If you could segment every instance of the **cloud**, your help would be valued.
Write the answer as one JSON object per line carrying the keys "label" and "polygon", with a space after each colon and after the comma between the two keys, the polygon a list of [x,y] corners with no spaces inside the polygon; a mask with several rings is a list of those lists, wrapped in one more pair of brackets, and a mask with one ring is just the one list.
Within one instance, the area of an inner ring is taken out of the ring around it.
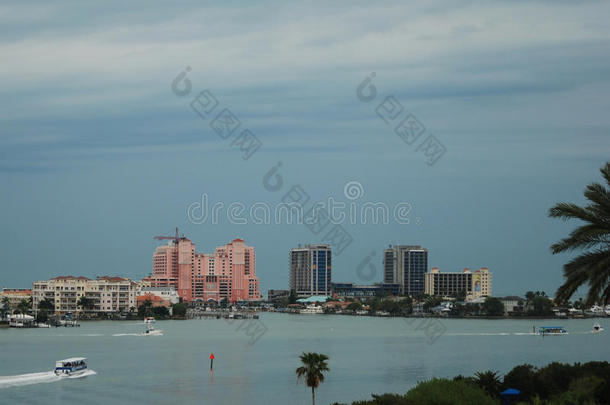
{"label": "cloud", "polygon": [[[193,1],[180,6],[117,2],[85,8],[74,2],[5,5],[0,10],[0,50],[3,60],[0,66],[0,119],[3,129],[0,144],[21,145],[25,157],[37,141],[51,153],[67,148],[96,148],[107,152],[116,147],[130,147],[199,142],[199,123],[188,107],[188,100],[176,99],[169,90],[170,81],[188,64],[193,69],[189,76],[197,90],[209,88],[250,126],[270,137],[279,137],[277,148],[290,148],[289,137],[304,133],[327,139],[329,148],[335,147],[327,134],[356,137],[366,143],[367,134],[380,128],[371,108],[365,116],[353,95],[357,85],[370,71],[377,71],[377,85],[383,95],[392,94],[431,123],[452,114],[452,99],[464,102],[457,108],[482,108],[501,121],[513,119],[502,114],[502,103],[518,96],[524,104],[541,93],[552,99],[559,93],[576,91],[586,86],[609,82],[609,29],[604,19],[610,6],[602,1],[579,4],[548,2],[466,2],[459,5],[445,2],[329,3],[266,3],[264,7],[255,7],[247,3],[212,2],[205,5]],[[22,136],[30,142],[18,142]]]}

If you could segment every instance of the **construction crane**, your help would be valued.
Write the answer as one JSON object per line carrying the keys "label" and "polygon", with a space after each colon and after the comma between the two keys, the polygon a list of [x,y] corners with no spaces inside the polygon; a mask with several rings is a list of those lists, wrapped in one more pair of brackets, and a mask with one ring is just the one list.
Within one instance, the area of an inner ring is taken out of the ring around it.
{"label": "construction crane", "polygon": [[[154,239],[157,240],[175,240],[173,241],[177,244],[180,238],[179,235],[178,231],[178,227],[176,227],[175,230],[175,236],[154,236]],[[184,236],[185,235],[181,236],[184,237]]]}
{"label": "construction crane", "polygon": [[180,238],[178,231],[178,227],[176,227],[175,230],[175,235],[173,236],[154,236],[155,241],[156,240],[173,240],[174,242],[174,249],[173,255],[175,259],[173,263],[175,267],[174,272],[177,274],[179,270],[179,265],[178,260],[179,256],[178,245],[180,239],[185,237],[184,236],[183,234]]}

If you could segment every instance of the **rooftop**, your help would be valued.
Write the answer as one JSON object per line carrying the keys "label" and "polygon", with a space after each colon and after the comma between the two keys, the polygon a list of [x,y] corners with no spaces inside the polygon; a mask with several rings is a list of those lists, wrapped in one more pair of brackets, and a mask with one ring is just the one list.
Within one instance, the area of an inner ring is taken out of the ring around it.
{"label": "rooftop", "polygon": [[297,302],[304,303],[324,302],[331,298],[332,297],[326,296],[311,296],[307,298],[298,299]]}

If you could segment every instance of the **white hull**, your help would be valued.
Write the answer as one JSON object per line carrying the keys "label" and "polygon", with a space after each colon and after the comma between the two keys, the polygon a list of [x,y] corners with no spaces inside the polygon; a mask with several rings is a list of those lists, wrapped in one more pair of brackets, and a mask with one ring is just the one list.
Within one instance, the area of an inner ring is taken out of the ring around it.
{"label": "white hull", "polygon": [[73,371],[74,372],[64,373],[55,372],[55,375],[61,378],[73,377],[82,375],[88,372],[89,370],[85,368],[85,369]]}
{"label": "white hull", "polygon": [[149,331],[141,333],[140,336],[163,336],[163,331],[161,330],[149,330]]}

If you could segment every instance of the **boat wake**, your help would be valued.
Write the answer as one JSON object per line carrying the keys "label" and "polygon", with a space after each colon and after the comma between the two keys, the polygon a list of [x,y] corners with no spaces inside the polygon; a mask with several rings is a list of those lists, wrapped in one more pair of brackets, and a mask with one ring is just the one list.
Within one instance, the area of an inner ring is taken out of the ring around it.
{"label": "boat wake", "polygon": [[[447,333],[444,335],[451,336],[539,336],[539,333],[525,332],[492,332],[488,333],[482,332],[477,333]],[[595,334],[601,332],[587,331],[577,331],[573,332],[568,333],[570,334]]]}
{"label": "boat wake", "polygon": [[94,370],[88,370],[83,373],[74,376],[62,377],[56,376],[53,371],[34,373],[25,374],[10,376],[0,376],[0,389],[5,388],[28,385],[43,383],[52,383],[67,379],[74,379],[81,378],[97,374]]}
{"label": "boat wake", "polygon": [[140,336],[140,334],[136,333],[116,333],[118,334],[115,334],[111,335],[116,337],[119,336]]}
{"label": "boat wake", "polygon": [[97,333],[92,333],[88,334],[59,334],[54,336],[61,337],[93,337],[104,336],[103,334]]}
{"label": "boat wake", "polygon": [[532,333],[531,332],[527,333],[522,333],[500,332],[490,332],[488,333],[482,332],[478,333],[447,333],[444,335],[451,336],[502,336],[523,335],[536,335]]}

